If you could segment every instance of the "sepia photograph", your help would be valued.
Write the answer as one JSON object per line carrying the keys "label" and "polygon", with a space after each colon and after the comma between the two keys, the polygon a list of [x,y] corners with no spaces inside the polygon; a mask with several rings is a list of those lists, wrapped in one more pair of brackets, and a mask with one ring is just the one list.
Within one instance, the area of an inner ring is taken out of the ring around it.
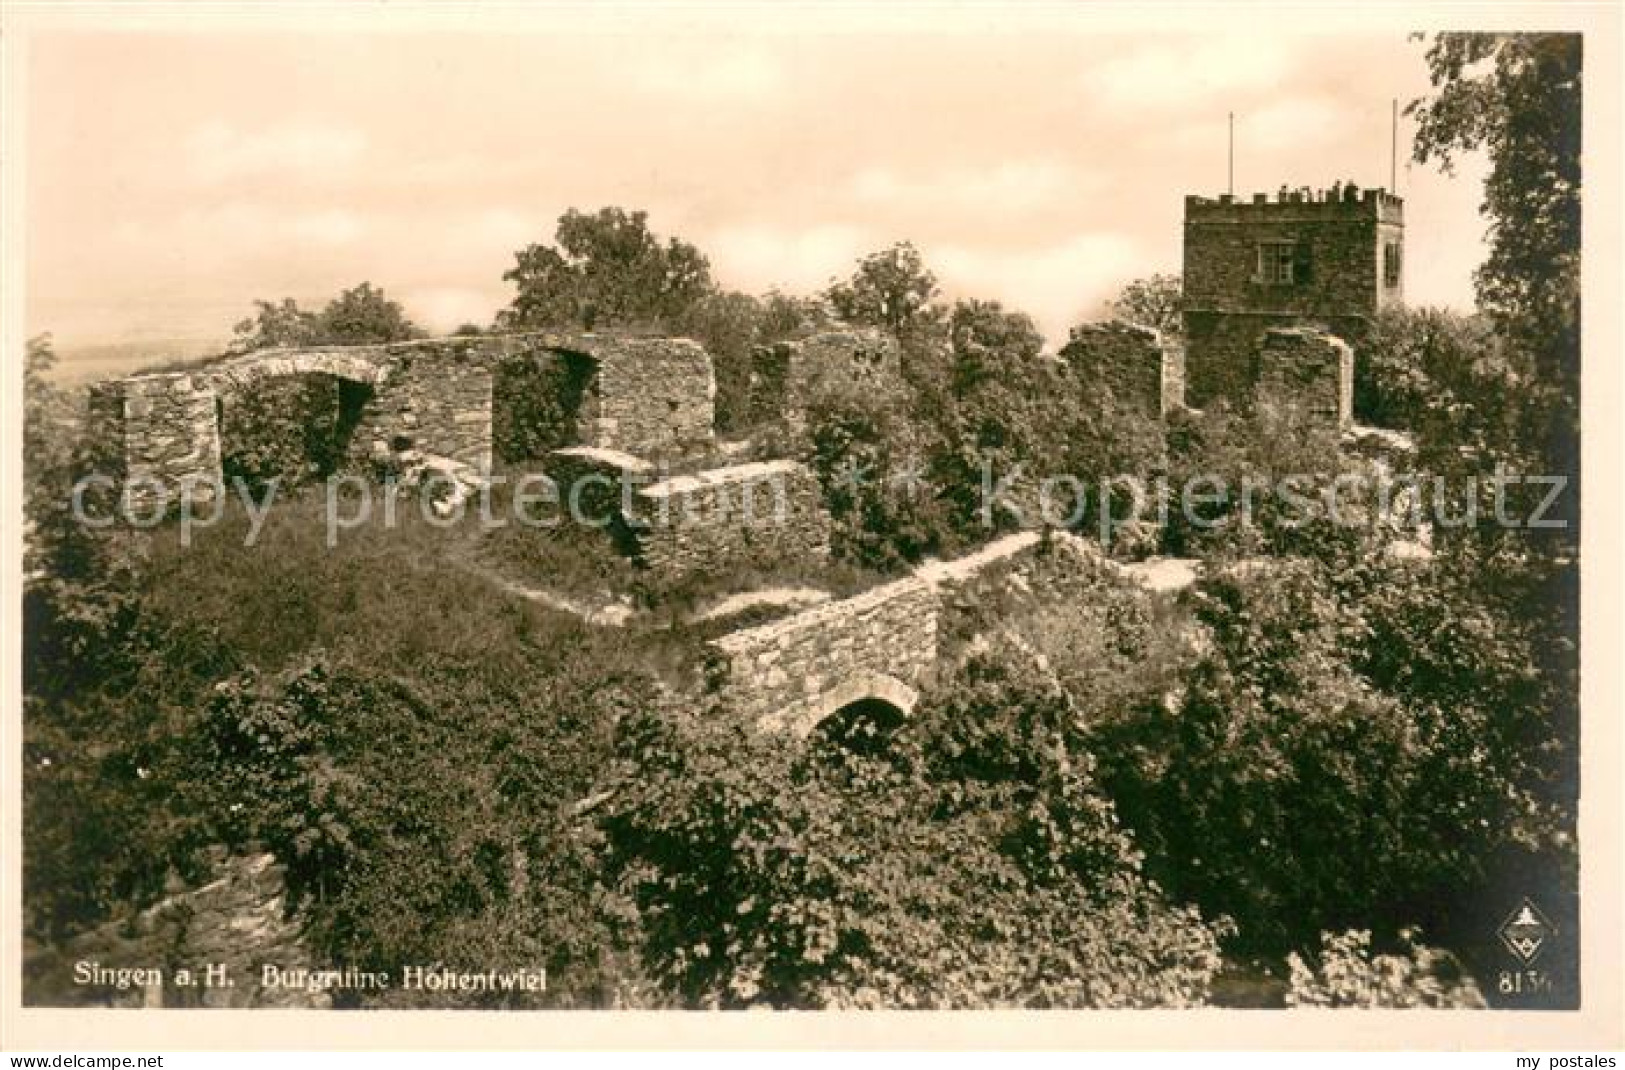
{"label": "sepia photograph", "polygon": [[895,1012],[917,1040],[942,1011],[973,1032],[1012,1012],[1046,1012],[1008,1042],[1090,1046],[1090,1021],[1166,1022],[1134,1043],[1176,1044],[1177,1023],[1241,1020],[1261,1047],[1285,1022],[1356,1023],[1399,1010],[1414,1045],[1510,1047],[1526,1025],[1552,1050],[1620,1047],[1620,731],[1602,627],[1604,364],[1619,355],[1619,9],[1607,6],[1331,9],[1208,4],[1152,17],[1125,5],[693,5],[5,6],[5,884],[5,1019],[41,1046],[109,1008],[120,1028],[223,1029],[210,1044],[292,1045],[274,1010],[318,1031],[396,1020],[460,1046],[532,1022],[525,1044],[562,1043],[572,1020],[613,1039],[621,1019],[656,1047],[672,1026],[798,1023],[795,1047],[893,1043],[862,1012]]}

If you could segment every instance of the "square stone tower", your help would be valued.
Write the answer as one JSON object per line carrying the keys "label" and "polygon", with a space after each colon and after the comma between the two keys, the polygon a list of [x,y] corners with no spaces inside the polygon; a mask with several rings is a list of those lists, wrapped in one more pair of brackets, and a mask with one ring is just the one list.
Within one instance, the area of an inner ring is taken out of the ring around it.
{"label": "square stone tower", "polygon": [[1403,200],[1383,190],[1338,184],[1327,190],[1283,189],[1277,195],[1257,194],[1245,202],[1226,194],[1213,199],[1187,195],[1184,210],[1183,322],[1186,339],[1186,387],[1189,404],[1199,408],[1219,399],[1246,406],[1253,397],[1259,378],[1258,356],[1264,333],[1272,327],[1315,326],[1339,336],[1358,348],[1374,314],[1403,300]]}

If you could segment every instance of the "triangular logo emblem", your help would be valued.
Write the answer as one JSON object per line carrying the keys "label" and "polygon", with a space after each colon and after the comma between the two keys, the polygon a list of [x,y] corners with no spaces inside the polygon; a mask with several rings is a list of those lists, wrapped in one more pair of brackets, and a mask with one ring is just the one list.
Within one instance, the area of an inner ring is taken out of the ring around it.
{"label": "triangular logo emblem", "polygon": [[1527,897],[1520,905],[1503,923],[1498,932],[1503,945],[1525,965],[1532,963],[1538,956],[1551,936],[1555,934],[1555,928],[1533,903]]}

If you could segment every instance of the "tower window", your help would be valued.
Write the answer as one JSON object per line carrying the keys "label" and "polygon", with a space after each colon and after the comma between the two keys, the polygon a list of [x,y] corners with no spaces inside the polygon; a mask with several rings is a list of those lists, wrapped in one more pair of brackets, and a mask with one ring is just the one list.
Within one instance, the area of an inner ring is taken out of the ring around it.
{"label": "tower window", "polygon": [[1396,240],[1384,243],[1383,268],[1384,286],[1391,288],[1396,287],[1400,284],[1401,270],[1401,246]]}
{"label": "tower window", "polygon": [[1295,243],[1283,241],[1266,241],[1257,244],[1257,269],[1255,280],[1268,285],[1290,285],[1296,281],[1295,264],[1297,258]]}

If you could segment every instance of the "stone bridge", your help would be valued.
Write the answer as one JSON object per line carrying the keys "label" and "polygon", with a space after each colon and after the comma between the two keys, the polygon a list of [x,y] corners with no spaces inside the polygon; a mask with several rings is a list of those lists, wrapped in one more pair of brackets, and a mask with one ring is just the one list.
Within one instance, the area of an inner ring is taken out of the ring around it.
{"label": "stone bridge", "polygon": [[109,466],[138,509],[168,500],[184,485],[200,494],[221,480],[223,408],[267,381],[319,374],[337,379],[340,419],[349,432],[345,455],[349,462],[393,462],[405,466],[424,457],[440,458],[477,473],[489,472],[492,461],[493,376],[501,366],[516,359],[553,360],[570,357],[583,362],[585,384],[571,431],[582,445],[657,457],[708,445],[712,439],[715,384],[709,356],[697,343],[684,339],[572,333],[533,333],[492,336],[463,336],[385,344],[272,349],[219,358],[179,370],[143,373],[92,387],[91,418],[110,447]]}
{"label": "stone bridge", "polygon": [[923,564],[912,576],[876,587],[849,598],[823,603],[778,620],[730,633],[708,644],[708,685],[726,706],[756,721],[765,730],[786,730],[803,737],[825,719],[858,705],[879,703],[904,717],[912,712],[921,689],[934,677],[938,657],[938,627],[942,589],[970,580],[990,565],[1030,553],[1042,540],[1037,532],[1022,532],[1001,538],[957,559]]}
{"label": "stone bridge", "polygon": [[920,691],[934,672],[937,655],[938,598],[932,586],[916,576],[883,585],[844,600],[828,602],[769,623],[731,633],[710,643],[709,682],[724,704],[771,730],[786,730],[804,736],[826,718],[860,702],[879,700],[903,715],[911,713]]}

